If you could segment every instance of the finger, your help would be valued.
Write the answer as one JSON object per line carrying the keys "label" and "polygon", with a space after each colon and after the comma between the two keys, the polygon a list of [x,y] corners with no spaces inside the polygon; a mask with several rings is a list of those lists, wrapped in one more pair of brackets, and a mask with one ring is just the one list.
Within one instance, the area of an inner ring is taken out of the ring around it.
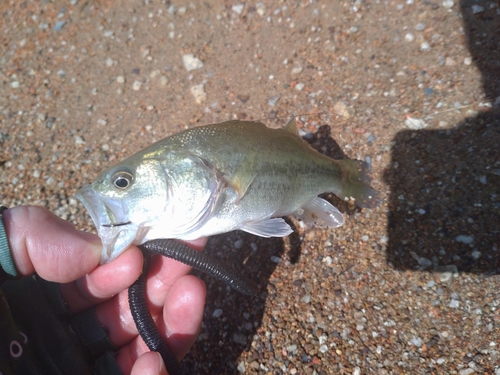
{"label": "finger", "polygon": [[[167,343],[175,355],[179,360],[183,358],[196,340],[200,329],[202,320],[206,294],[206,289],[204,283],[199,279],[191,275],[187,275],[180,278],[172,287],[166,297],[164,312],[161,319],[156,321],[162,336],[166,338]],[[129,373],[135,361],[143,354],[148,352],[149,350],[144,342],[140,337],[136,337],[134,340],[120,349],[117,359],[118,364],[124,373]],[[120,342],[115,341],[116,337],[110,336],[111,341],[116,345],[120,346]],[[124,335],[120,339],[125,339]]]}
{"label": "finger", "polygon": [[162,359],[159,353],[153,352],[146,352],[140,356],[134,364],[130,375],[168,375]]}
{"label": "finger", "polygon": [[196,340],[200,331],[203,315],[206,296],[206,288],[203,281],[192,275],[187,275],[179,280],[169,292],[166,299],[163,311],[163,321],[165,325],[165,334],[168,339],[168,344],[178,359],[182,359],[187,353]]}
{"label": "finger", "polygon": [[88,273],[98,265],[102,246],[98,236],[76,230],[72,224],[61,219],[51,212],[40,207],[21,206],[6,210],[2,214],[6,231],[15,265],[20,275],[30,275],[36,271],[41,277],[49,281],[68,282],[76,279]]}
{"label": "finger", "polygon": [[[95,312],[98,320],[108,331],[110,340],[116,347],[120,347],[128,343],[136,337],[138,333],[135,323],[131,314],[128,298],[128,289],[121,292],[113,298],[95,307]],[[204,294],[199,294],[199,283],[203,283],[195,276],[185,275],[178,278],[174,286],[183,284],[177,284],[187,277],[188,283],[184,290],[189,298],[189,292],[188,288],[192,287],[192,293],[197,293],[197,298],[201,298],[203,304],[205,299]],[[161,310],[155,312],[150,310],[151,315],[158,322],[158,317],[162,315],[163,305]],[[162,332],[166,330],[165,325],[160,321],[158,324]],[[171,289],[164,295],[164,302],[171,294]],[[166,302],[163,304],[167,305],[175,303],[171,298],[168,303]],[[174,325],[168,332],[175,330],[177,327]],[[181,296],[186,303],[190,300]]]}
{"label": "finger", "polygon": [[71,312],[78,312],[100,303],[108,299],[129,287],[141,274],[143,262],[142,252],[137,247],[132,245],[114,261],[96,268],[88,274],[74,282],[60,285],[61,294],[63,298],[67,303]]}
{"label": "finger", "polygon": [[[147,296],[152,314],[158,314],[161,310],[165,302],[165,298],[166,294],[179,277],[188,273],[191,269],[191,267],[167,257],[159,256],[154,256],[152,260],[148,275],[147,286]],[[206,244],[208,238],[202,238],[197,240],[184,242],[194,249],[201,251]]]}
{"label": "finger", "polygon": [[[96,268],[87,275],[79,279],[74,283],[63,284],[60,288],[63,297],[68,304],[72,312],[78,312],[106,300],[129,287],[141,274],[143,263],[142,253],[136,246],[132,245],[114,261]],[[157,257],[155,262],[161,265],[149,273],[155,275],[149,284],[148,290],[154,299],[153,305],[157,307],[156,314],[160,311],[165,299],[165,294],[177,278],[188,273],[191,268],[166,257]],[[193,241],[185,242],[190,246],[196,249],[201,249],[205,246],[207,239],[203,238]]]}

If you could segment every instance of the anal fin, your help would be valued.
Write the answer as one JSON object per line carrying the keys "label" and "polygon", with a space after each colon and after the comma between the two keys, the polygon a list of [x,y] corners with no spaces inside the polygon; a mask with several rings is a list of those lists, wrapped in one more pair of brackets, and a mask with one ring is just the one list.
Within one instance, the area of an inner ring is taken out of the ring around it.
{"label": "anal fin", "polygon": [[305,224],[322,227],[330,227],[334,228],[342,226],[344,222],[343,214],[334,206],[327,201],[319,197],[315,197],[315,198],[306,203],[299,211],[295,213],[296,217],[304,221]]}
{"label": "anal fin", "polygon": [[249,233],[259,236],[268,238],[271,237],[283,237],[287,236],[293,232],[292,228],[286,223],[284,219],[280,218],[271,218],[258,221],[248,222],[241,226],[240,229]]}

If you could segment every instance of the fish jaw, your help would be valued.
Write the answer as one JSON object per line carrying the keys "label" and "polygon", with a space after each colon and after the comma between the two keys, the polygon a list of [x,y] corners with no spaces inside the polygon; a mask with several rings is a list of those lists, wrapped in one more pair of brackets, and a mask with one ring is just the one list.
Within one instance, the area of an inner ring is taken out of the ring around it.
{"label": "fish jaw", "polygon": [[138,237],[138,232],[144,232],[139,230],[139,227],[128,220],[127,215],[126,208],[118,201],[113,200],[108,197],[103,197],[93,189],[92,185],[87,185],[76,192],[75,197],[81,201],[89,213],[93,221],[103,245],[101,253],[100,264],[109,263],[121,254],[132,243],[136,242],[146,235],[146,232]]}

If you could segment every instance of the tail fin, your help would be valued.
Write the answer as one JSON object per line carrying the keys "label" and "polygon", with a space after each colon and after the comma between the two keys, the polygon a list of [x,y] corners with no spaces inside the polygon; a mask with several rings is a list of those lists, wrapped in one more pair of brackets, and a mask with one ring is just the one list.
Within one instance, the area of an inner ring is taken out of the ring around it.
{"label": "tail fin", "polygon": [[354,198],[358,207],[369,208],[377,207],[380,202],[379,197],[379,193],[370,187],[369,184],[370,180],[367,171],[368,166],[366,163],[356,160],[341,160],[336,162],[338,162],[341,168],[342,174],[342,186],[343,184],[342,192],[338,194],[340,198],[344,199]]}

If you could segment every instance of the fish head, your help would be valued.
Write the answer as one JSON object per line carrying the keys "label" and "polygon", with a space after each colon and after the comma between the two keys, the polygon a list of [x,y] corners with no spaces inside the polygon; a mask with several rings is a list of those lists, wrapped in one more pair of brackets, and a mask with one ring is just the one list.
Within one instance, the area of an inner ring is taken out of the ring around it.
{"label": "fish head", "polygon": [[167,206],[168,187],[166,174],[160,162],[154,159],[133,160],[129,159],[103,171],[94,182],[83,187],[74,194],[83,204],[91,216],[103,244],[100,262],[102,264],[110,262],[121,254],[131,244],[141,244],[148,232],[153,220],[163,215]]}

